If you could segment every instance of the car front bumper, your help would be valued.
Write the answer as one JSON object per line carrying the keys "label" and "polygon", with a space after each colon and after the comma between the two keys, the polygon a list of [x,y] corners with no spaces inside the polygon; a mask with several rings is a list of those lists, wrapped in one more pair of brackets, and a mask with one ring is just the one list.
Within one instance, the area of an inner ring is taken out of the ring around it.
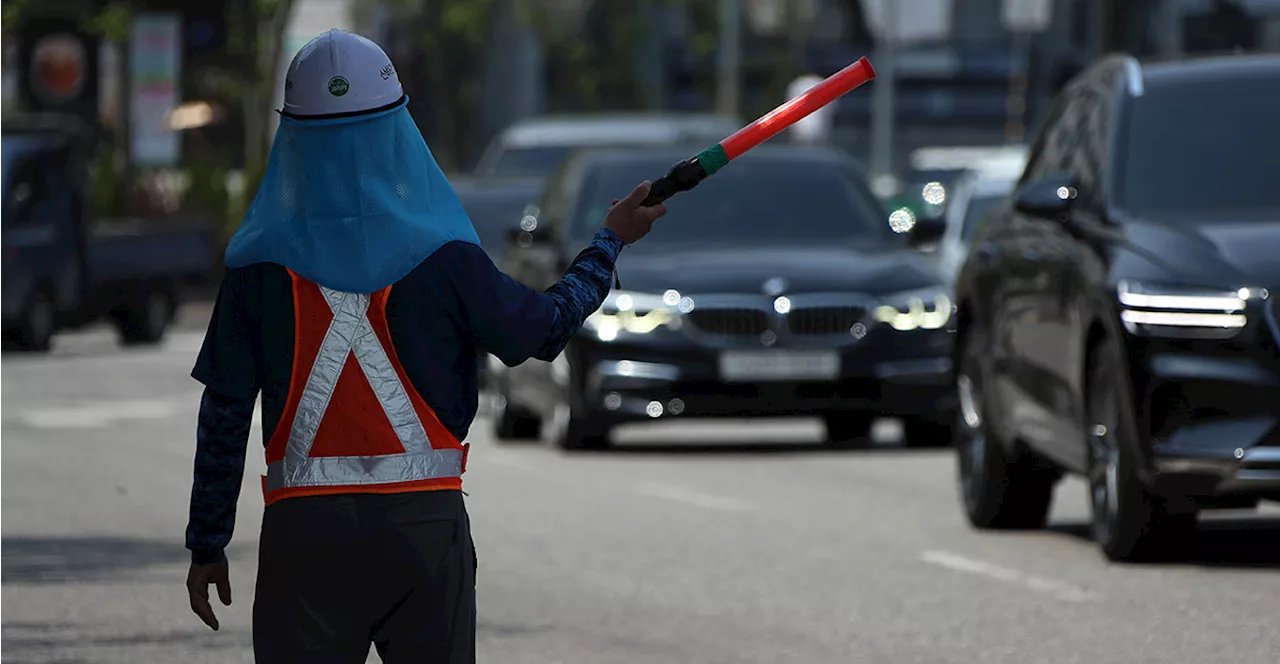
{"label": "car front bumper", "polygon": [[[659,347],[628,343],[577,342],[574,352],[575,363],[582,371],[581,406],[593,417],[620,421],[680,417],[762,417],[818,415],[838,411],[870,411],[886,417],[922,417],[949,422],[955,406],[949,333],[938,332],[933,340],[910,347],[903,345],[886,354],[864,347],[828,349],[838,354],[840,367],[835,379],[727,380],[721,375],[720,354],[724,349],[691,346]],[[757,346],[756,352],[770,352]]]}
{"label": "car front bumper", "polygon": [[1272,319],[1260,319],[1230,341],[1133,339],[1130,346],[1140,423],[1149,444],[1151,482],[1160,494],[1198,498],[1259,498],[1280,500],[1280,330]]}

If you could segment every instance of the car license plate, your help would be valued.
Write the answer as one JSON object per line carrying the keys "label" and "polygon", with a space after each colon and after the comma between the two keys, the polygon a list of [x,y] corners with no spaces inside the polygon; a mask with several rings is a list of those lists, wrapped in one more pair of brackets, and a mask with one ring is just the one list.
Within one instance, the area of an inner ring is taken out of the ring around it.
{"label": "car license plate", "polygon": [[764,352],[754,351],[730,351],[721,354],[719,364],[720,374],[723,380],[730,381],[782,380],[813,380],[834,379],[838,377],[840,368],[840,356],[834,351],[797,351],[777,350]]}

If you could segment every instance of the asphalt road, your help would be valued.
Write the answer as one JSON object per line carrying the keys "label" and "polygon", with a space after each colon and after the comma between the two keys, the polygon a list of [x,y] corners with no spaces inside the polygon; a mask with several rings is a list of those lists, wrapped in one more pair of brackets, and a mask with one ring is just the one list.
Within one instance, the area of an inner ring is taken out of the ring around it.
{"label": "asphalt road", "polygon": [[[1224,516],[1205,523],[1193,561],[1171,565],[1119,566],[1105,564],[1084,536],[1085,496],[1078,482],[1063,483],[1047,532],[982,536],[967,529],[957,505],[952,457],[946,452],[909,452],[888,447],[859,453],[822,450],[820,425],[808,422],[685,424],[624,431],[621,451],[567,457],[535,445],[496,446],[483,419],[472,429],[473,454],[467,481],[479,558],[479,652],[481,662],[628,664],[641,662],[810,663],[1186,663],[1276,664],[1280,652],[1280,510]],[[249,620],[261,502],[256,475],[263,469],[260,456],[251,454],[232,558],[234,605],[219,608],[223,631],[209,632],[188,610],[183,585],[188,555],[182,546],[199,387],[187,375],[200,335],[187,330],[157,349],[123,351],[103,332],[63,338],[50,357],[3,356],[3,662],[185,662],[251,662]]]}

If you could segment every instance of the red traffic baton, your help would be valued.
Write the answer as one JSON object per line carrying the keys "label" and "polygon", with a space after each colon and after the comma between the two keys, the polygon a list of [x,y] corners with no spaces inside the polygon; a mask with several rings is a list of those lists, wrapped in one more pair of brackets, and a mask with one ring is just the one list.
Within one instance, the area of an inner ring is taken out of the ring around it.
{"label": "red traffic baton", "polygon": [[858,87],[874,79],[876,74],[866,57],[862,58],[819,83],[802,94],[788,101],[714,145],[672,166],[668,173],[652,183],[650,192],[641,205],[650,206],[660,204],[678,193],[690,190],[738,157],[789,127],[796,122]]}

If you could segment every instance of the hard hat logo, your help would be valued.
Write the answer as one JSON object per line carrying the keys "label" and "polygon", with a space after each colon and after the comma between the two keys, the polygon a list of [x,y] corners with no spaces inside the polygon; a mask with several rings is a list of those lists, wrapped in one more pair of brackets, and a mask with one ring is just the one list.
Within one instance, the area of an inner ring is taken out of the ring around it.
{"label": "hard hat logo", "polygon": [[349,83],[343,76],[335,76],[328,81],[328,90],[333,96],[340,97],[345,95],[349,90]]}

